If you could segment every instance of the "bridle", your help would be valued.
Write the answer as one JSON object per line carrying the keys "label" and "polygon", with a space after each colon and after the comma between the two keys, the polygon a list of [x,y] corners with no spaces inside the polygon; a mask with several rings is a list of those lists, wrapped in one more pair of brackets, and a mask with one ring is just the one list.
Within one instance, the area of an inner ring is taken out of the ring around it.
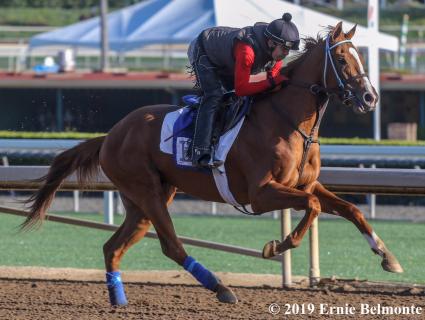
{"label": "bridle", "polygon": [[[336,67],[332,54],[332,50],[341,45],[345,43],[352,43],[352,40],[343,40],[336,43],[331,46],[330,43],[330,36],[328,35],[325,41],[325,61],[323,71],[323,76],[322,85],[317,83],[311,84],[295,80],[290,80],[286,83],[289,85],[295,86],[307,89],[313,94],[316,95],[321,93],[325,94],[329,97],[332,95],[337,95],[345,105],[346,104],[357,97],[352,93],[352,83],[356,80],[360,78],[367,77],[366,73],[357,74],[346,79],[340,75]],[[329,63],[337,82],[337,86],[329,89],[326,78],[328,73],[328,67]]]}
{"label": "bridle", "polygon": [[[339,75],[331,52],[335,48],[345,43],[352,43],[351,40],[345,40],[337,42],[331,46],[330,43],[330,35],[328,35],[325,42],[325,60],[323,74],[323,85],[317,84],[310,84],[299,81],[291,80],[286,84],[308,89],[312,94],[322,98],[316,106],[316,116],[315,123],[309,134],[306,133],[296,125],[295,125],[282,106],[278,107],[274,104],[272,104],[273,109],[282,115],[282,117],[304,138],[304,144],[302,160],[298,169],[299,174],[298,181],[301,179],[308,154],[312,143],[320,143],[318,139],[315,140],[314,137],[320,126],[321,121],[325,112],[331,95],[338,95],[341,100],[344,104],[349,104],[353,99],[357,99],[351,90],[351,82],[359,78],[367,76],[364,73],[345,79]],[[337,88],[328,88],[326,79],[328,71],[328,59],[330,62],[331,68],[337,81]],[[302,187],[297,182],[298,188]]]}
{"label": "bridle", "polygon": [[[317,84],[310,84],[299,81],[291,80],[286,84],[307,89],[314,95],[324,97],[316,106],[316,116],[315,123],[309,134],[306,133],[296,125],[295,125],[282,106],[280,107],[273,103],[272,104],[273,109],[277,112],[301,135],[304,140],[303,153],[302,159],[298,169],[299,175],[298,174],[297,188],[301,188],[304,186],[299,184],[299,180],[301,179],[309,151],[312,143],[320,143],[318,139],[315,140],[314,137],[320,126],[321,121],[325,112],[331,95],[338,95],[344,104],[348,104],[352,99],[357,99],[350,89],[350,83],[358,78],[366,76],[366,74],[361,74],[345,79],[339,75],[338,71],[336,68],[331,51],[335,48],[345,43],[352,43],[351,40],[344,40],[336,43],[330,46],[330,36],[328,35],[326,39],[325,52],[325,61],[323,73],[323,85]],[[328,70],[328,58],[337,81],[338,86],[335,88],[328,88],[327,85],[326,78]],[[248,215],[257,215],[256,213],[250,212],[242,205],[242,209],[235,207],[238,211]]]}
{"label": "bridle", "polygon": [[356,80],[360,78],[367,77],[367,73],[363,73],[352,76],[347,79],[345,79],[339,75],[338,71],[336,68],[334,60],[332,56],[331,51],[335,48],[345,43],[349,43],[353,44],[351,40],[344,40],[330,46],[330,36],[326,37],[325,50],[325,61],[323,75],[323,83],[324,89],[327,89],[327,82],[326,80],[328,64],[329,59],[335,77],[337,81],[338,89],[338,94],[343,104],[349,105],[353,99],[357,99],[353,93],[351,89],[351,83]]}

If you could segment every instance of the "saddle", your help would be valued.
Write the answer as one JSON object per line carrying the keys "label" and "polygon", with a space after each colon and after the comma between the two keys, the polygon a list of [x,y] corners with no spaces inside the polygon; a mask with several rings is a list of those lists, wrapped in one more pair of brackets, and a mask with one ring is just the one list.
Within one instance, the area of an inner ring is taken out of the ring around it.
{"label": "saddle", "polygon": [[[251,106],[252,98],[248,97],[240,97],[235,94],[234,91],[229,91],[224,94],[222,98],[221,103],[217,112],[216,120],[213,129],[212,140],[212,144],[215,145],[218,143],[220,137],[233,128],[241,119],[241,118],[249,113]],[[185,103],[191,108],[196,109],[200,106],[200,102],[203,96],[187,95],[182,98]]]}

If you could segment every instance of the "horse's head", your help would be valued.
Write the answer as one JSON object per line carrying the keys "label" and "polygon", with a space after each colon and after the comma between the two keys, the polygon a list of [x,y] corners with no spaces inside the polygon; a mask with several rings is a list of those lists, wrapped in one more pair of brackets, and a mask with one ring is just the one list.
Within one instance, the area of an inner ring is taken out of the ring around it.
{"label": "horse's head", "polygon": [[348,106],[352,106],[354,111],[358,113],[363,113],[374,110],[379,98],[377,93],[364,70],[363,63],[363,59],[351,40],[355,33],[357,24],[349,32],[344,33],[342,29],[342,22],[339,22],[329,33],[326,39],[326,47],[325,51],[326,57],[324,77],[325,87],[328,80],[330,86],[338,86],[340,90],[339,96],[342,102]]}

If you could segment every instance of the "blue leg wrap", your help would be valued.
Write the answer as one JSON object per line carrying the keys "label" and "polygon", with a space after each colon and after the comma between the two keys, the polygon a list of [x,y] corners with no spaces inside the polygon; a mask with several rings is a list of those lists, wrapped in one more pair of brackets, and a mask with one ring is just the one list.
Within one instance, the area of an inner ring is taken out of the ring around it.
{"label": "blue leg wrap", "polygon": [[192,257],[191,256],[187,256],[183,264],[184,269],[191,273],[204,287],[212,291],[216,288],[217,285],[220,281],[215,275],[198,262]]}
{"label": "blue leg wrap", "polygon": [[107,287],[109,292],[109,296],[111,305],[115,306],[118,305],[127,305],[127,301],[126,296],[124,291],[124,287],[121,278],[121,274],[118,270],[114,272],[107,272],[106,275]]}

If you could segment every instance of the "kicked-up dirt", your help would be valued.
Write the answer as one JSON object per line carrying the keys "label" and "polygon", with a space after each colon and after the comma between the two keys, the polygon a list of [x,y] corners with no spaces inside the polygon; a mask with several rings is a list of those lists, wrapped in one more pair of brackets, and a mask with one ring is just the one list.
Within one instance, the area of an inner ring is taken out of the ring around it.
{"label": "kicked-up dirt", "polygon": [[309,288],[307,279],[297,278],[294,287],[285,289],[279,288],[280,277],[276,275],[218,274],[226,284],[230,284],[239,299],[239,303],[234,305],[224,304],[217,301],[215,294],[197,285],[186,273],[178,271],[152,272],[131,272],[123,274],[129,306],[114,308],[109,305],[108,295],[102,271],[89,270],[31,268],[18,268],[2,267],[0,271],[0,319],[41,319],[45,320],[86,319],[94,320],[103,319],[251,319],[425,319],[425,288],[420,286],[384,284],[349,280],[323,279],[315,288]]}

